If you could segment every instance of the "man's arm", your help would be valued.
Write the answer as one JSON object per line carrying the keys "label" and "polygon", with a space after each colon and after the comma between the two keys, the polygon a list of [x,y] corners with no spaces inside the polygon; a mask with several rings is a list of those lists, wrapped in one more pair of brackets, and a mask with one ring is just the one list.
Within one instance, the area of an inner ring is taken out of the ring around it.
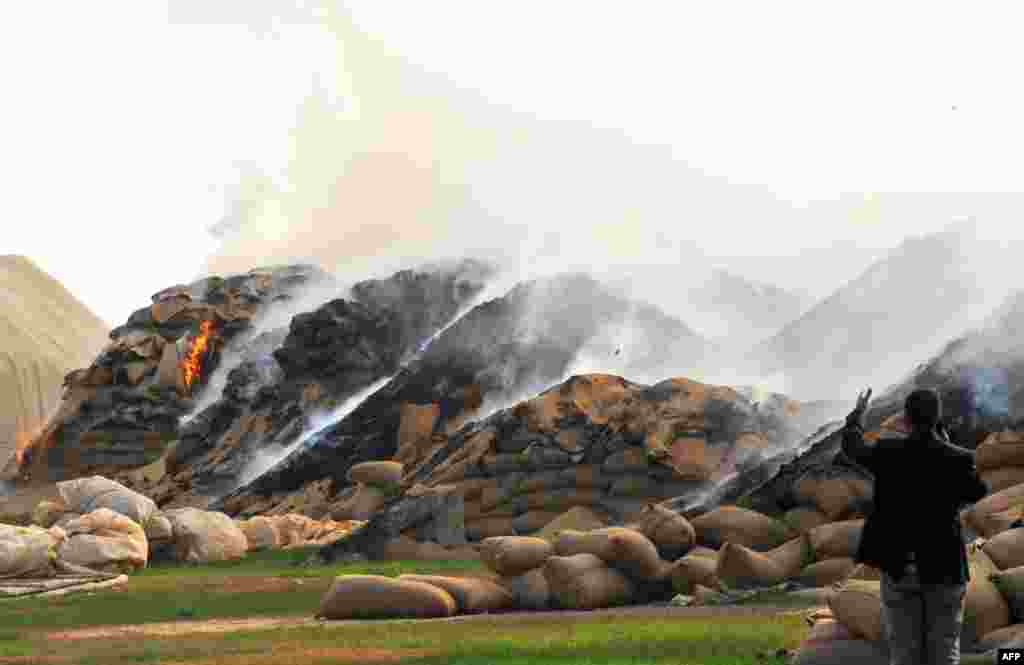
{"label": "man's arm", "polygon": [[980,478],[975,465],[975,451],[956,445],[952,442],[944,425],[940,422],[937,429],[941,443],[948,454],[952,454],[962,466],[964,475],[960,496],[961,504],[972,504],[982,499],[988,494],[989,490],[987,486]]}

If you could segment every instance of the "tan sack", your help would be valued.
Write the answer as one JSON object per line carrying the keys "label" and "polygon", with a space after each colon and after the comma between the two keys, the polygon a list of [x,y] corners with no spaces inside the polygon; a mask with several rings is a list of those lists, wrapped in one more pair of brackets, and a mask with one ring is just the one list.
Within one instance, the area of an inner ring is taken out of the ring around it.
{"label": "tan sack", "polygon": [[165,515],[161,512],[155,512],[143,526],[143,528],[150,543],[170,540],[173,536],[173,527]]}
{"label": "tan sack", "polygon": [[799,649],[791,665],[889,665],[890,660],[886,646],[880,643],[859,639],[852,639],[821,641],[806,644]]}
{"label": "tan sack", "polygon": [[248,549],[248,542],[244,533],[229,516],[221,512],[206,511],[195,508],[187,507],[167,510],[163,513],[170,520],[173,530],[173,548],[175,559],[179,561],[202,562],[237,559],[243,557]]}
{"label": "tan sack", "polygon": [[865,520],[861,519],[858,520],[848,520],[826,524],[808,531],[808,537],[815,560],[819,561],[830,558],[847,557],[855,557],[858,548]]}
{"label": "tan sack", "polygon": [[851,477],[850,472],[837,474],[835,469],[809,469],[794,483],[792,491],[796,504],[814,506],[832,522],[847,516],[859,503],[872,496],[870,484],[865,478]]}
{"label": "tan sack", "polygon": [[674,560],[686,554],[696,544],[696,532],[692,524],[683,516],[659,504],[648,504],[643,510],[635,523],[629,526],[639,531],[652,541],[658,549],[659,554],[663,557]]}
{"label": "tan sack", "polygon": [[553,542],[560,531],[565,530],[588,531],[608,526],[608,520],[588,507],[582,506],[577,506],[561,514],[546,525],[536,536]]}
{"label": "tan sack", "polygon": [[983,543],[982,548],[1000,570],[1024,566],[1024,528],[1014,528],[1000,532]]}
{"label": "tan sack", "polygon": [[962,633],[966,642],[976,641],[991,631],[1008,626],[1011,621],[1009,606],[996,585],[989,577],[999,571],[992,560],[980,547],[972,543],[968,547],[968,562],[970,578],[968,582],[964,604],[964,615]]}
{"label": "tan sack", "polygon": [[565,557],[585,553],[597,556],[603,560],[608,560],[614,556],[613,546],[609,537],[609,527],[604,527],[586,532],[567,529],[560,531],[554,541],[554,551],[556,555]]}
{"label": "tan sack", "polygon": [[854,559],[847,557],[841,557],[822,560],[806,566],[796,575],[792,579],[800,584],[810,587],[828,587],[849,577],[855,566]]}
{"label": "tan sack", "polygon": [[343,575],[336,578],[332,586],[322,599],[315,618],[338,619],[400,618],[427,618],[448,617],[455,614],[457,606],[453,597],[445,590],[430,584],[375,575]]}
{"label": "tan sack", "polygon": [[553,603],[562,609],[592,609],[617,606],[631,602],[637,594],[636,588],[625,575],[609,566],[598,557],[588,554],[580,554],[569,557],[551,556],[545,564],[543,570],[549,586]]}
{"label": "tan sack", "polygon": [[1006,601],[1010,609],[1011,617],[1024,617],[1024,566],[1019,566],[996,572],[991,574],[991,580]]}
{"label": "tan sack", "polygon": [[783,516],[782,520],[795,531],[801,533],[805,533],[816,527],[829,523],[831,520],[815,507],[798,506],[786,512]]}
{"label": "tan sack", "polygon": [[45,529],[47,529],[54,525],[62,516],[68,512],[67,506],[61,501],[55,501],[45,500],[39,502],[34,509],[32,513],[32,524],[37,525]]}
{"label": "tan sack", "polygon": [[478,578],[462,578],[427,575],[404,574],[399,576],[399,580],[422,582],[436,586],[448,592],[455,600],[458,612],[468,613],[494,612],[508,609],[513,605],[513,595],[505,588],[490,580]]}
{"label": "tan sack", "polygon": [[764,551],[777,547],[797,535],[794,531],[781,521],[760,513],[735,506],[723,506],[690,520],[697,534],[697,542],[702,545],[717,548],[727,541],[735,543],[759,551]]}
{"label": "tan sack", "polygon": [[488,517],[472,520],[467,520],[465,524],[465,531],[467,540],[474,541],[481,541],[487,538],[503,536],[515,536],[515,530],[513,526],[513,518],[509,516],[502,517]]}
{"label": "tan sack", "polygon": [[672,564],[661,559],[653,542],[642,533],[634,529],[619,527],[608,527],[607,531],[610,543],[610,557],[604,560],[610,565],[618,569],[635,580],[641,581],[663,579],[670,575],[673,568]]}
{"label": "tan sack", "polygon": [[355,493],[332,512],[331,517],[336,520],[356,520],[365,521],[370,519],[388,500],[385,490],[378,486],[366,484],[358,484]]}
{"label": "tan sack", "polygon": [[547,558],[554,554],[554,549],[549,542],[539,538],[524,536],[504,536],[487,538],[481,542],[481,560],[492,570],[500,575],[507,576],[516,576],[543,565]]}
{"label": "tan sack", "polygon": [[1005,517],[1010,517],[1009,522],[1012,522],[1012,514],[1019,516],[1024,508],[1024,484],[1018,484],[989,495],[969,507],[964,511],[967,524],[984,537],[989,538],[1006,529],[1010,525]]}
{"label": "tan sack", "polygon": [[538,568],[516,576],[501,576],[497,582],[511,593],[515,607],[520,609],[543,610],[550,608],[550,592],[547,580],[543,573],[543,568]]}
{"label": "tan sack", "polygon": [[975,465],[979,472],[1008,467],[1024,466],[1024,436],[1015,432],[1001,432],[991,434],[975,449]]}
{"label": "tan sack", "polygon": [[0,579],[25,578],[47,578],[55,575],[56,550],[62,538],[62,532],[57,529],[47,530],[37,526],[25,527],[0,524]]}
{"label": "tan sack", "polygon": [[388,461],[371,461],[357,464],[350,468],[347,475],[350,482],[385,488],[389,488],[400,484],[403,472],[403,466],[400,462]]}
{"label": "tan sack", "polygon": [[101,476],[91,476],[57,483],[57,488],[69,512],[85,514],[101,508],[106,508],[128,517],[141,525],[145,524],[158,509],[153,500],[114,481]]}
{"label": "tan sack", "polygon": [[881,581],[881,570],[875,567],[862,563],[856,565],[850,573],[849,578],[853,579],[873,581]]}
{"label": "tan sack", "polygon": [[738,544],[726,543],[719,554],[716,567],[716,575],[722,583],[732,588],[743,589],[770,586],[778,584],[799,573],[805,563],[810,560],[809,545],[806,536],[800,536],[766,553],[760,553]]}
{"label": "tan sack", "polygon": [[846,580],[840,587],[829,594],[828,604],[836,619],[842,623],[854,634],[865,639],[877,642],[882,639],[882,611],[879,581]]}
{"label": "tan sack", "polygon": [[991,494],[1024,482],[1024,466],[1009,466],[979,472],[979,476],[988,489],[988,493]]}
{"label": "tan sack", "polygon": [[148,559],[149,544],[143,529],[138,523],[126,516],[102,507],[70,522],[64,527],[67,537],[57,548],[56,553],[60,562],[101,572],[127,573],[144,567]]}
{"label": "tan sack", "polygon": [[256,551],[268,549],[276,549],[281,547],[281,536],[274,521],[262,516],[257,516],[249,519],[237,522],[239,527],[245,535],[248,543],[248,551]]}
{"label": "tan sack", "polygon": [[673,587],[677,593],[690,595],[698,585],[717,590],[722,588],[716,574],[716,564],[717,556],[712,557],[695,554],[690,554],[681,558],[674,563],[671,574]]}

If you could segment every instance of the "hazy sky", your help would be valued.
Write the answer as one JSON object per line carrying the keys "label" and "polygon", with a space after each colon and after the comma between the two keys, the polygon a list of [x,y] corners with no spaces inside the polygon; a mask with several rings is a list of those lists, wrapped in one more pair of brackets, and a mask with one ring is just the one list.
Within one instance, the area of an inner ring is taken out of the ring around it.
{"label": "hazy sky", "polygon": [[1016,81],[1024,47],[1017,34],[1024,11],[1015,3],[631,2],[424,3],[360,0],[346,3],[112,0],[100,3],[6,3],[0,7],[0,57],[5,63],[5,103],[0,117],[1,253],[27,254],[114,326],[165,286],[193,279],[204,265],[244,265],[248,255],[217,245],[206,229],[227,215],[257,235],[251,257],[279,256],[284,246],[312,256],[324,229],[331,229],[332,258],[351,250],[361,254],[360,270],[394,250],[392,263],[485,243],[508,245],[558,231],[553,256],[573,254],[573,261],[669,262],[689,248],[745,274],[824,295],[908,235],[938,230],[957,215],[975,215],[991,235],[1021,237],[1024,95]]}

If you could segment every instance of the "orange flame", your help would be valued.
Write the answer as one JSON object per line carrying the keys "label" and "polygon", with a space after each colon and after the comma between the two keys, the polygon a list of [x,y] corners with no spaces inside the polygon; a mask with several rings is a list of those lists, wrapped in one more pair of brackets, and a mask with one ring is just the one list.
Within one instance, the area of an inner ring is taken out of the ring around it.
{"label": "orange flame", "polygon": [[191,392],[192,385],[200,373],[201,365],[201,358],[208,348],[213,325],[211,321],[207,320],[202,322],[200,328],[200,332],[193,342],[192,346],[186,358],[182,361],[181,366],[183,370],[186,388]]}

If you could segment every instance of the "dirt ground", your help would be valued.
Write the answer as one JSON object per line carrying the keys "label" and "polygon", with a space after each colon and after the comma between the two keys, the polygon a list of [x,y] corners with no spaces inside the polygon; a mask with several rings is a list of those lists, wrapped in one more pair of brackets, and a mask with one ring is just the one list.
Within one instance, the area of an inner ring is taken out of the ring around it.
{"label": "dirt ground", "polygon": [[[336,621],[317,620],[311,617],[286,616],[232,619],[188,620],[140,624],[113,625],[48,633],[48,639],[71,640],[140,636],[169,637],[193,633],[220,633],[241,630],[254,630],[309,626],[339,626],[362,623],[354,620]],[[428,622],[457,622],[478,621],[501,622],[541,622],[570,617],[598,617],[605,616],[642,617],[647,616],[665,619],[700,616],[763,616],[777,614],[805,614],[813,608],[796,609],[792,607],[725,605],[721,606],[679,607],[655,605],[600,609],[588,611],[514,611],[490,614],[460,615],[448,618],[418,620]]]}

